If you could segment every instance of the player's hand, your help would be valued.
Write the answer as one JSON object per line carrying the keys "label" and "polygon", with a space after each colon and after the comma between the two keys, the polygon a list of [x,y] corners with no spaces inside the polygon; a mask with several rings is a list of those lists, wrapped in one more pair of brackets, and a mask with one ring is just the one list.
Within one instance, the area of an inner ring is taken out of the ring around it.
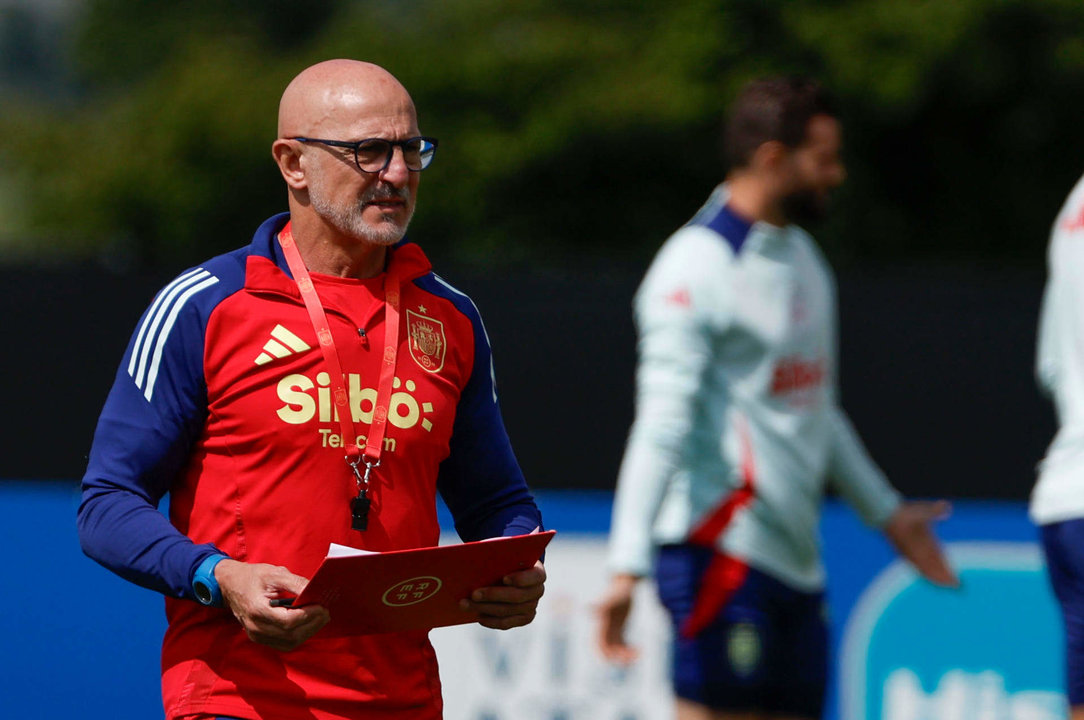
{"label": "player's hand", "polygon": [[607,593],[598,605],[599,626],[598,645],[605,659],[620,665],[629,665],[639,657],[639,651],[625,641],[625,628],[633,605],[633,592],[639,577],[627,574],[618,574],[613,577]]}
{"label": "player's hand", "polygon": [[472,592],[471,597],[460,602],[461,609],[479,613],[478,623],[489,628],[504,630],[529,624],[535,617],[539,599],[543,596],[546,573],[542,562],[537,562],[532,568],[510,574],[504,577],[501,585],[480,588]]}
{"label": "player's hand", "polygon": [[932,530],[932,523],[947,518],[952,508],[947,501],[933,501],[903,502],[884,527],[884,532],[901,556],[910,562],[918,572],[932,583],[947,587],[959,587],[960,583],[955,572],[948,563]]}
{"label": "player's hand", "polygon": [[293,650],[307,640],[329,621],[331,615],[320,605],[309,605],[297,608],[271,606],[269,600],[286,595],[298,595],[308,583],[307,579],[289,572],[286,568],[265,564],[253,564],[224,559],[215,568],[215,575],[225,603],[240,623],[251,640],[282,651]]}

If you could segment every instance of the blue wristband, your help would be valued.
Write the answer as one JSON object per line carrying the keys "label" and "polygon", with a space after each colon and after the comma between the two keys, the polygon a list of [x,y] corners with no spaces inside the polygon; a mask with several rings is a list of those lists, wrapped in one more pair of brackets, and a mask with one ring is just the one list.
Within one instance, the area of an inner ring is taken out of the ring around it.
{"label": "blue wristband", "polygon": [[193,576],[192,587],[196,599],[205,606],[221,607],[223,603],[220,589],[214,574],[214,570],[218,563],[228,557],[219,553],[205,558],[197,568]]}

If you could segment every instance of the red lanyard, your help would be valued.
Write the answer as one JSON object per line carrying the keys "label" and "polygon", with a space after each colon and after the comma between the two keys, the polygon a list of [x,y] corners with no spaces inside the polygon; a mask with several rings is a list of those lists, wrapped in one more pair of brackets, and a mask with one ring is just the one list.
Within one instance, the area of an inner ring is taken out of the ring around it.
{"label": "red lanyard", "polygon": [[[400,282],[397,272],[390,262],[384,278],[385,312],[385,341],[373,415],[364,451],[359,448],[340,362],[326,315],[292,235],[291,225],[289,221],[279,234],[279,241],[308,313],[326,363],[330,371],[332,394],[341,429],[346,461],[357,479],[358,495],[351,501],[352,528],[359,530],[366,530],[370,503],[368,495],[371,471],[380,464],[394,378],[398,345],[399,328]],[[363,472],[358,468],[362,463],[365,467]]]}

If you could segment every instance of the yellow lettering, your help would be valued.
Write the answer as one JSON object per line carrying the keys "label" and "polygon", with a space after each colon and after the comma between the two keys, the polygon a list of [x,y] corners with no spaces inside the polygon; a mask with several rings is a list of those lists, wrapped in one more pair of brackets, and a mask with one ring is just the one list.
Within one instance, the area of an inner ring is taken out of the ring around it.
{"label": "yellow lettering", "polygon": [[291,374],[280,380],[277,386],[278,398],[286,404],[277,411],[278,416],[285,422],[291,424],[302,424],[313,419],[316,412],[316,403],[313,397],[306,392],[314,387],[313,382],[306,376],[299,374]]}
{"label": "yellow lettering", "polygon": [[[333,421],[333,409],[330,397],[330,375],[326,372],[321,372],[315,377],[319,386],[317,393],[319,401],[319,418],[320,422],[329,422]],[[337,420],[337,413],[334,419]]]}
{"label": "yellow lettering", "polygon": [[[353,373],[349,373],[349,395],[351,414],[354,422],[372,423],[377,396],[376,388],[360,388],[360,375]],[[368,403],[368,409],[363,408],[363,403]]]}
{"label": "yellow lettering", "polygon": [[391,398],[391,406],[388,420],[395,426],[402,429],[408,429],[416,425],[420,416],[420,409],[418,403],[410,394],[401,391],[393,394]]}
{"label": "yellow lettering", "polygon": [[[285,404],[275,411],[280,419],[290,424],[302,424],[315,420],[322,423],[337,421],[339,414],[331,398],[330,377],[327,372],[319,372],[313,379],[301,374],[292,374],[282,378],[277,385],[277,396]],[[433,423],[421,416],[433,411],[432,402],[420,403],[411,395],[416,389],[414,381],[405,382],[405,391],[394,392],[390,398],[387,420],[393,426],[402,429],[409,429],[421,424],[426,431],[431,430]],[[351,372],[347,377],[348,388],[347,397],[353,422],[372,424],[376,411],[377,389],[361,387],[361,375]],[[330,429],[318,429],[323,447],[340,448],[345,446],[344,437]],[[393,452],[397,451],[397,439],[385,436],[382,442],[384,451]],[[357,435],[356,444],[363,447],[366,443],[367,435]],[[399,379],[395,378],[395,386],[400,387]]]}

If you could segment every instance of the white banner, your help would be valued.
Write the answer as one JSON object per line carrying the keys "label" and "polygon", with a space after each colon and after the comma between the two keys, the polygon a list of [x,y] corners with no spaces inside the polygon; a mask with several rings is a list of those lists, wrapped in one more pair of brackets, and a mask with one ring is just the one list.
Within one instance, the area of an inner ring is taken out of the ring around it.
{"label": "white banner", "polygon": [[447,720],[669,720],[672,716],[672,697],[669,684],[669,630],[666,616],[656,597],[653,582],[646,581],[640,584],[628,636],[640,651],[640,659],[626,670],[605,662],[596,647],[597,624],[594,606],[606,589],[609,577],[605,567],[605,538],[601,535],[559,533],[546,552],[548,580],[536,619],[530,626],[502,632],[471,625],[435,629],[430,634],[439,658]]}

